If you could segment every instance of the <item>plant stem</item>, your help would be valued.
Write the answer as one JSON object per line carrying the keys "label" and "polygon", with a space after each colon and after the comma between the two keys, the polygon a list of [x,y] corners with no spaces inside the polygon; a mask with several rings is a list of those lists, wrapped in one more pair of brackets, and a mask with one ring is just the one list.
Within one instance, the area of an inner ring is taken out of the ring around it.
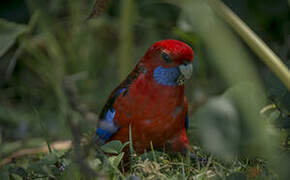
{"label": "plant stem", "polygon": [[122,1],[121,11],[120,30],[120,34],[119,55],[119,61],[120,69],[119,67],[120,76],[121,80],[125,78],[128,75],[129,71],[132,67],[132,51],[133,37],[133,33],[134,9],[134,0],[126,0]]}
{"label": "plant stem", "polygon": [[209,4],[216,12],[218,14],[238,33],[247,44],[264,62],[277,76],[284,84],[288,89],[289,91],[290,89],[290,73],[288,68],[283,63],[277,55],[258,37],[237,15],[222,2],[219,0],[208,0]]}

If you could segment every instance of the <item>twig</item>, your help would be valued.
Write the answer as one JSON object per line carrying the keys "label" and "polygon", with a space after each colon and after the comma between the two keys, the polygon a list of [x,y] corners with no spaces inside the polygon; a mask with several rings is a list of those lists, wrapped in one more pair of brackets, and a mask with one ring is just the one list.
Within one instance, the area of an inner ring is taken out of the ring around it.
{"label": "twig", "polygon": [[134,0],[124,0],[126,1],[121,1],[121,11],[120,18],[119,45],[119,66],[120,80],[124,79],[128,74],[129,70],[133,67],[132,52],[133,54],[132,46],[133,48],[133,40],[134,38],[133,29],[135,18],[134,13],[134,9],[135,3],[134,5]]}
{"label": "twig", "polygon": [[[48,153],[49,151],[47,144],[42,146],[37,148],[34,148],[22,149],[14,153],[8,157],[7,157],[0,161],[0,167],[1,167],[9,163],[14,159],[29,155],[31,155],[41,153]],[[55,150],[66,150],[70,148],[71,148],[71,141],[69,140],[65,141],[58,141],[51,144],[51,148]]]}
{"label": "twig", "polygon": [[241,19],[222,2],[219,0],[209,0],[209,5],[232,27],[251,48],[264,62],[277,76],[285,85],[288,89],[289,91],[290,89],[290,74],[289,70],[283,63],[277,55],[258,37]]}
{"label": "twig", "polygon": [[92,18],[95,17],[99,17],[105,10],[107,3],[108,5],[109,0],[96,0],[94,4],[93,10],[92,11],[88,17],[86,18],[86,22],[87,21]]}
{"label": "twig", "polygon": [[[89,111],[87,106],[86,105],[81,103],[78,94],[78,90],[76,86],[76,81],[84,78],[87,77],[87,73],[83,72],[82,73],[76,74],[72,76],[66,77],[63,83],[64,90],[68,100],[69,104],[73,110],[79,113],[84,119],[88,121],[93,122],[97,125],[98,121],[98,119],[97,115]],[[86,178],[84,179],[94,179],[98,177],[100,177],[100,175],[88,166],[88,164],[83,160],[86,158],[87,154],[85,154],[84,150],[81,146],[81,138],[80,123],[78,122],[74,122],[70,113],[67,113],[67,117],[66,120],[71,130],[71,132],[73,139],[73,148],[75,156],[75,160],[76,162],[79,166],[81,172]]]}
{"label": "twig", "polygon": [[98,116],[94,113],[89,111],[89,110],[86,104],[81,103],[80,99],[78,95],[78,90],[74,82],[86,76],[86,73],[80,73],[66,78],[63,83],[63,85],[65,93],[66,94],[70,105],[72,109],[80,113],[84,119],[97,125],[98,123]]}
{"label": "twig", "polygon": [[268,111],[272,109],[276,109],[277,108],[275,104],[271,104],[269,105],[268,105],[264,107],[260,110],[260,114],[263,114]]}
{"label": "twig", "polygon": [[97,174],[94,170],[90,168],[86,162],[84,160],[85,158],[83,150],[81,146],[81,136],[79,126],[80,128],[79,123],[73,123],[70,114],[68,114],[66,119],[68,124],[70,127],[73,138],[73,148],[75,156],[75,160],[78,165],[79,165],[80,171],[86,178],[84,179],[94,179],[100,176]]}

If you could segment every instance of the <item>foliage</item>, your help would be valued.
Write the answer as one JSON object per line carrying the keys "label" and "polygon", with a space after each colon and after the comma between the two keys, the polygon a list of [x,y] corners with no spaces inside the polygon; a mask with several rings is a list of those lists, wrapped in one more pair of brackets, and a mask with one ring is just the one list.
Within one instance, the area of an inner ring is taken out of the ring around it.
{"label": "foliage", "polygon": [[[165,1],[161,0],[111,1],[102,15],[85,21],[94,2],[93,0],[71,0],[49,1],[42,0],[38,3],[27,0],[26,5],[30,13],[25,24],[21,24],[0,18],[0,159],[13,155],[12,161],[0,167],[0,179],[96,179],[100,178],[123,179],[243,179],[247,178],[260,179],[287,179],[290,159],[289,149],[290,131],[290,93],[286,87],[252,52],[250,48],[246,48],[232,31],[222,21],[204,1]],[[94,115],[99,113],[110,92],[123,78],[153,42],[166,38],[179,39],[191,45],[195,52],[195,70],[193,79],[185,85],[190,104],[190,141],[198,159],[207,159],[206,163],[190,161],[190,157],[168,154],[159,149],[136,156],[132,151],[130,170],[123,161],[124,155],[123,149],[130,148],[128,143],[123,144],[117,140],[96,148],[92,143],[97,120]],[[289,67],[289,13],[284,1],[270,2],[246,0],[248,1],[224,1],[250,25],[283,60],[285,64]],[[73,141],[71,149],[58,150],[53,142],[64,139]],[[37,148],[37,153],[26,155],[24,150]],[[16,153],[24,152],[25,157]],[[275,5],[281,9],[270,8]],[[71,84],[67,87],[67,79]]]}

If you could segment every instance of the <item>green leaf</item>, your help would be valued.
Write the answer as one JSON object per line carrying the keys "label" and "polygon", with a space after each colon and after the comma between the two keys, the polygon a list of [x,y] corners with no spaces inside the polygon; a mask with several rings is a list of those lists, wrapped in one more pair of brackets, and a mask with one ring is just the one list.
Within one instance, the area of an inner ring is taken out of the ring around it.
{"label": "green leaf", "polygon": [[19,176],[22,180],[23,179],[27,178],[27,174],[24,168],[16,166],[10,166],[9,171],[10,175],[15,175],[14,177],[15,179],[19,179]]}
{"label": "green leaf", "polygon": [[50,153],[42,159],[34,163],[30,164],[31,165],[27,168],[33,172],[39,174],[47,175],[51,177],[54,177],[54,173],[53,173],[56,168],[54,165],[58,160],[58,156],[54,153]]}
{"label": "green leaf", "polygon": [[122,151],[126,146],[130,144],[129,140],[128,142],[126,142],[122,145],[121,150]]}
{"label": "green leaf", "polygon": [[102,161],[99,159],[92,159],[88,161],[89,166],[93,169],[97,169],[98,167],[102,165]]}
{"label": "green leaf", "polygon": [[16,174],[11,174],[10,177],[11,175],[11,179],[16,180],[22,180],[24,179],[20,176]]}
{"label": "green leaf", "polygon": [[22,25],[6,21],[7,20],[1,19],[0,20],[0,57],[2,57],[16,41],[16,39],[28,29],[26,25]]}
{"label": "green leaf", "polygon": [[117,154],[121,153],[124,147],[130,143],[127,142],[123,144],[119,141],[117,140],[113,140],[115,141],[111,141],[106,144],[102,146],[101,145],[101,149],[106,153],[111,154]]}
{"label": "green leaf", "polygon": [[117,168],[119,165],[124,155],[124,152],[120,153],[120,154],[116,156],[112,156],[108,158],[108,160],[111,164],[113,167]]}

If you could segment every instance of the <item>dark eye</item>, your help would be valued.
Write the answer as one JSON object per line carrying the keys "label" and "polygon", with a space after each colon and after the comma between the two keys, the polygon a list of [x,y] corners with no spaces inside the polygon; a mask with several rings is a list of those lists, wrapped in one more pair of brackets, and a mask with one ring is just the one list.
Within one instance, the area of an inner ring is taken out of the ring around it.
{"label": "dark eye", "polygon": [[168,54],[164,52],[161,52],[161,55],[165,62],[169,63],[173,62],[172,61]]}

